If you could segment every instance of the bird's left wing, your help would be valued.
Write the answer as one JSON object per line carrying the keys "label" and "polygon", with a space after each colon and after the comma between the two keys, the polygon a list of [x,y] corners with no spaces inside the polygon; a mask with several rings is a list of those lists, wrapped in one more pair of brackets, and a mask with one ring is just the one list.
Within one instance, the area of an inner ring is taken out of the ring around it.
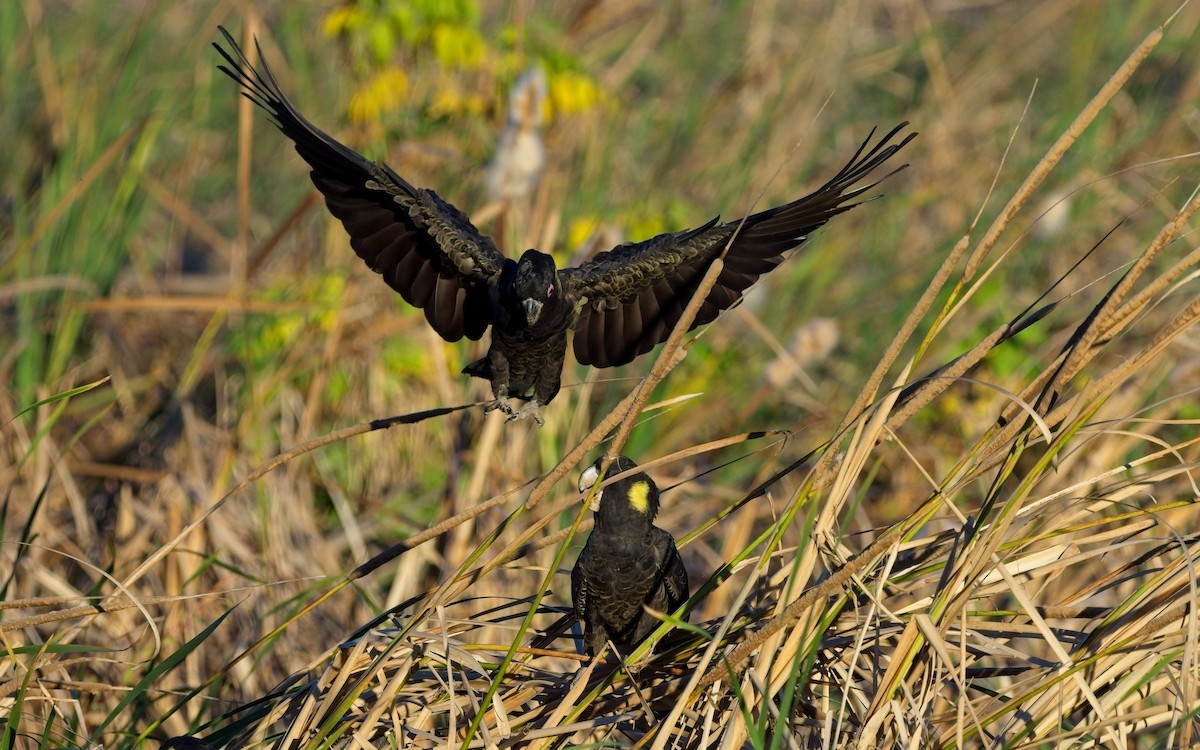
{"label": "bird's left wing", "polygon": [[673,612],[681,606],[689,597],[689,583],[686,568],[670,533],[656,527],[654,528],[661,533],[657,534],[656,544],[662,547],[665,555],[662,580],[667,597],[667,613]]}
{"label": "bird's left wing", "polygon": [[492,241],[475,228],[466,215],[431,191],[414,187],[387,166],[370,161],[317,128],[304,118],[283,94],[264,59],[261,73],[257,71],[225,28],[219,28],[233,53],[213,44],[229,65],[218,67],[242,86],[243,95],[273,116],[276,124],[311,168],[312,181],[325,198],[329,211],[343,223],[356,253],[409,303],[421,309],[436,332],[448,341],[480,338],[491,321],[487,282],[499,276],[505,260]]}
{"label": "bird's left wing", "polygon": [[833,217],[858,205],[852,201],[880,181],[854,187],[916,136],[911,133],[895,144],[891,141],[908,123],[900,124],[872,146],[873,132],[836,176],[809,195],[790,203],[721,225],[717,217],[697,229],[659,235],[643,242],[621,245],[576,268],[560,271],[565,289],[583,304],[575,327],[574,354],[581,364],[605,367],[625,364],[667,339],[711,264],[729,245],[722,270],[692,323],[693,327],[713,321],[721,311],[730,308],[759,277],[781,263],[786,252],[802,244],[810,233]]}

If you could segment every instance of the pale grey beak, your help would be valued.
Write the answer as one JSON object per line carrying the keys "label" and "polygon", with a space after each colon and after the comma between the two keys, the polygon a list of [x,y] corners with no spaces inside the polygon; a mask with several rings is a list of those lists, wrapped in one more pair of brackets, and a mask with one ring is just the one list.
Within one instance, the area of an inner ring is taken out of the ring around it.
{"label": "pale grey beak", "polygon": [[581,474],[579,479],[578,488],[579,492],[584,493],[591,489],[597,482],[599,474],[598,470],[594,464],[588,466]]}
{"label": "pale grey beak", "polygon": [[524,299],[521,303],[526,315],[527,324],[531,326],[535,324],[540,316],[543,307],[543,303],[534,299]]}
{"label": "pale grey beak", "polygon": [[[599,478],[599,473],[595,465],[591,465],[582,472],[580,476],[578,487],[581,494],[587,494],[597,482]],[[598,512],[603,491],[601,490],[596,492],[591,501],[590,506],[591,512]]]}

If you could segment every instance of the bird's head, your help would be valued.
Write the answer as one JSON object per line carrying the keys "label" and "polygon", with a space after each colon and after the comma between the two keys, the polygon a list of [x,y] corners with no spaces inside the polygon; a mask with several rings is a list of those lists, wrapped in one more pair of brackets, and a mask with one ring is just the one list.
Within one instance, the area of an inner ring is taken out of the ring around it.
{"label": "bird's head", "polygon": [[551,255],[532,249],[525,252],[518,261],[513,281],[513,291],[524,313],[527,325],[532,326],[537,322],[546,303],[561,292],[556,266]]}
{"label": "bird's head", "polygon": [[586,493],[605,479],[634,469],[634,473],[597,490],[593,497],[591,508],[597,515],[597,527],[604,527],[628,525],[649,526],[653,521],[659,509],[659,491],[653,480],[645,472],[636,471],[638,465],[625,456],[619,456],[610,462],[604,477],[600,477],[600,466],[603,458],[598,459],[580,474],[579,487],[580,493]]}

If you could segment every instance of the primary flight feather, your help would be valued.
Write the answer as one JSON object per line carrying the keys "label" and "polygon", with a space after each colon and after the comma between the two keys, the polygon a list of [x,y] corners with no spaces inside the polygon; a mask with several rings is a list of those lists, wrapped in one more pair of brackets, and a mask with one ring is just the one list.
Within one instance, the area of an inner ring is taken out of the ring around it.
{"label": "primary flight feather", "polygon": [[[502,410],[513,418],[532,416],[541,424],[538,406],[548,404],[559,391],[569,331],[574,330],[573,350],[578,363],[600,367],[622,366],[667,339],[713,260],[728,247],[721,273],[691,326],[706,324],[739,300],[745,291],[830,218],[857,205],[853,200],[904,165],[874,182],[854,187],[915,137],[914,133],[892,142],[907,123],[900,124],[872,146],[873,132],[839,173],[809,196],[726,224],[715,218],[697,229],[659,235],[643,242],[623,244],[577,267],[559,269],[550,255],[530,248],[516,261],[505,257],[490,238],[480,233],[466,215],[431,190],[413,186],[386,165],[370,161],[311,124],[285,97],[265,60],[257,71],[225,28],[219,28],[232,52],[213,44],[228,64],[219,68],[241,85],[243,94],[269,114],[311,169],[311,178],[333,215],[343,223],[355,252],[410,304],[423,310],[430,325],[444,340],[480,339],[490,326],[492,332],[488,355],[464,368],[465,373],[490,380],[494,400],[485,408]],[[511,396],[528,401],[518,412],[508,403]]]}

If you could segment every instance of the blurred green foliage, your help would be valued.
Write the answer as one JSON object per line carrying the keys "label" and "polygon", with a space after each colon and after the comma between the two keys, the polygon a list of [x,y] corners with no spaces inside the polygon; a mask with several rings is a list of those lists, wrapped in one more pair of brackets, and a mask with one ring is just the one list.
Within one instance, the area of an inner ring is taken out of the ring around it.
{"label": "blurred green foliage", "polygon": [[230,329],[226,344],[248,372],[256,372],[266,369],[283,354],[299,343],[307,344],[309,336],[326,334],[334,327],[345,288],[345,277],[329,271],[293,278],[281,278],[261,286],[255,296],[261,301],[285,303],[299,299],[306,301],[302,311],[264,314],[248,316]]}
{"label": "blurred green foliage", "polygon": [[[532,36],[509,24],[485,34],[480,27],[482,11],[475,0],[353,0],[328,12],[322,25],[325,35],[339,39],[346,47],[352,68],[359,80],[347,109],[352,122],[368,126],[386,126],[402,107],[417,108],[433,120],[467,120],[493,117],[505,110],[504,92],[529,66],[540,65],[548,74],[549,94],[544,113],[547,119],[583,113],[609,101],[609,97],[577,57],[552,39],[561,38],[554,34]],[[431,58],[442,71],[437,85],[413,93],[406,72],[421,57]],[[416,93],[418,101],[408,98]]]}

